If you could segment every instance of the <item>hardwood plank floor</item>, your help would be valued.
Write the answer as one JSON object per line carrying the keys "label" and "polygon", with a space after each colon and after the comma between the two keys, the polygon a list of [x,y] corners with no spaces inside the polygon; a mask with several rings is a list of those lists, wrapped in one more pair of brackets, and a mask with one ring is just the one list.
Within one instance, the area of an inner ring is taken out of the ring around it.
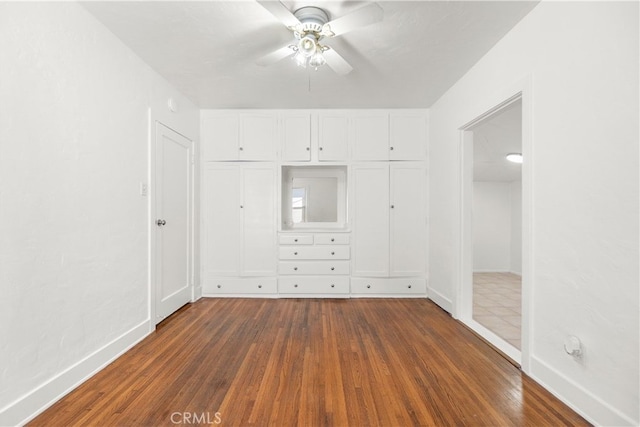
{"label": "hardwood plank floor", "polygon": [[370,426],[528,426],[589,425],[586,421],[521,372],[428,299],[361,299],[339,300],[295,299],[202,299],[184,307],[160,325],[153,334],[32,421],[31,426],[140,426],[183,425]]}

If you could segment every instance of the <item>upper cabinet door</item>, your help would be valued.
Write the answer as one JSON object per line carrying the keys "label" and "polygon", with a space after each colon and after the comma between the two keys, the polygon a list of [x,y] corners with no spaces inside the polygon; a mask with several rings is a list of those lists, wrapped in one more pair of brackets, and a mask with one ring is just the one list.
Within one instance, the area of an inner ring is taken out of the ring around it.
{"label": "upper cabinet door", "polygon": [[427,149],[427,121],[426,114],[419,112],[410,112],[406,113],[390,113],[390,135],[389,160],[425,160]]}
{"label": "upper cabinet door", "polygon": [[282,141],[282,159],[285,161],[310,161],[311,157],[311,115],[308,113],[295,114],[294,112],[283,116],[282,121],[282,131],[281,135]]}
{"label": "upper cabinet door", "polygon": [[272,113],[244,113],[240,115],[240,142],[238,148],[239,160],[269,161],[277,158],[276,144],[277,134],[277,122],[276,115]]}
{"label": "upper cabinet door", "polygon": [[320,113],[318,119],[318,157],[319,161],[347,161],[349,152],[349,119],[346,114],[334,113]]}
{"label": "upper cabinet door", "polygon": [[381,160],[389,160],[389,153],[390,149],[389,142],[389,114],[382,112],[368,112],[355,115],[352,120],[353,126],[353,154],[354,160],[360,161]]}
{"label": "upper cabinet door", "polygon": [[213,161],[238,160],[239,127],[239,120],[237,114],[233,113],[225,114],[205,110],[201,112],[201,133],[200,137],[201,145],[201,158],[205,161]]}

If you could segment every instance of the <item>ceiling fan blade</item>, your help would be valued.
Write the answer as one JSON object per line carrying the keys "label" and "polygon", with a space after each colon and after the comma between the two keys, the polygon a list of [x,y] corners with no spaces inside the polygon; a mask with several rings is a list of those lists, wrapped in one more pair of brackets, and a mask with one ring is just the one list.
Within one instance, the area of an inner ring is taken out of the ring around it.
{"label": "ceiling fan blade", "polygon": [[257,2],[270,12],[270,13],[280,21],[288,28],[299,26],[300,22],[288,8],[279,1],[257,0]]}
{"label": "ceiling fan blade", "polygon": [[353,30],[379,22],[383,19],[383,9],[376,3],[372,3],[349,14],[336,19],[324,25],[323,32],[330,36],[337,36]]}
{"label": "ceiling fan blade", "polygon": [[351,72],[353,68],[347,61],[332,48],[328,48],[323,54],[324,57],[328,66],[333,69],[336,73],[341,75],[345,75]]}
{"label": "ceiling fan blade", "polygon": [[277,62],[294,53],[292,49],[287,45],[272,52],[260,58],[256,62],[256,64],[262,66],[267,66]]}

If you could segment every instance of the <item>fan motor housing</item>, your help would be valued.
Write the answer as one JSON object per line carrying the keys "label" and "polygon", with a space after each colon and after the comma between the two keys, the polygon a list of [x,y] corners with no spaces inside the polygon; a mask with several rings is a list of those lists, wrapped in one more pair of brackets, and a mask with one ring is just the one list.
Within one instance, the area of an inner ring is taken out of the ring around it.
{"label": "fan motor housing", "polygon": [[320,8],[312,6],[308,6],[295,10],[294,15],[302,23],[300,30],[305,33],[319,33],[323,30],[323,25],[330,21],[327,12]]}

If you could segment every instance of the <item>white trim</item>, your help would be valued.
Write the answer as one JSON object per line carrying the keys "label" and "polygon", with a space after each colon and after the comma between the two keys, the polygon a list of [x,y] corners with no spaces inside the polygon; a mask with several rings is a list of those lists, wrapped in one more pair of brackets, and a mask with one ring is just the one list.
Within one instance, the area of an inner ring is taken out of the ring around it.
{"label": "white trim", "polygon": [[[465,211],[465,207],[470,203],[468,199],[470,180],[465,166],[472,158],[472,133],[468,130],[478,123],[520,100],[522,104],[522,153],[527,160],[522,167],[522,313],[521,340],[521,368],[527,374],[530,370],[530,361],[533,350],[532,341],[533,332],[532,327],[534,323],[532,317],[533,293],[532,288],[534,247],[533,242],[533,175],[532,112],[533,75],[530,74],[518,81],[496,92],[489,98],[475,105],[475,110],[460,128],[460,141],[458,147],[458,166],[457,183],[459,202],[457,237],[456,264],[457,276],[455,285],[454,308],[453,315],[475,330],[472,324],[472,295],[469,272],[473,271],[472,265],[471,220],[470,213]],[[483,333],[486,327],[478,330]]]}
{"label": "white trim", "polygon": [[154,323],[147,319],[120,336],[53,377],[6,407],[0,410],[0,426],[6,426],[23,425],[30,421],[64,396],[76,388],[123,354],[149,335]]}
{"label": "white trim", "polygon": [[[585,388],[572,381],[560,371],[550,366],[534,356],[531,359],[531,370],[530,377],[545,388],[592,424],[606,426],[635,426],[640,425],[640,420],[633,420],[631,417],[624,414]],[[588,413],[580,409],[581,408],[588,408]]]}
{"label": "white trim", "polygon": [[522,359],[521,351],[492,331],[476,321],[472,318],[461,318],[459,320],[503,353],[517,363],[520,364]]}
{"label": "white trim", "polygon": [[447,297],[428,286],[427,289],[427,297],[431,300],[436,304],[449,313],[453,315],[454,311],[453,309],[454,305],[451,299],[447,298]]}

